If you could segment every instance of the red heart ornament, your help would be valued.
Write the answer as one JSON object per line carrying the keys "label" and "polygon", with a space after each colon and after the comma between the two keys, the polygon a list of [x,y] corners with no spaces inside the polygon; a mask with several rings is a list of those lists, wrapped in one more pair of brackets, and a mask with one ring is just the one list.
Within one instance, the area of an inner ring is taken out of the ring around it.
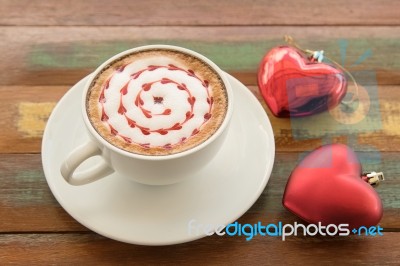
{"label": "red heart ornament", "polygon": [[315,114],[337,106],[341,101],[345,95],[347,90],[347,81],[344,74],[341,70],[327,64],[313,61],[299,50],[293,47],[285,46],[281,46],[273,49],[267,53],[261,62],[258,73],[258,85],[263,97],[273,114],[278,117],[300,117]]}
{"label": "red heart ornament", "polygon": [[290,211],[307,222],[315,224],[321,221],[322,225],[334,224],[338,225],[342,223],[349,224],[349,229],[357,228],[361,226],[370,226],[377,225],[383,214],[381,201],[376,191],[366,182],[361,177],[362,167],[356,155],[350,148],[345,145],[339,144],[332,144],[323,146],[315,150],[305,157],[299,165],[294,170],[288,180],[283,198],[283,205]]}

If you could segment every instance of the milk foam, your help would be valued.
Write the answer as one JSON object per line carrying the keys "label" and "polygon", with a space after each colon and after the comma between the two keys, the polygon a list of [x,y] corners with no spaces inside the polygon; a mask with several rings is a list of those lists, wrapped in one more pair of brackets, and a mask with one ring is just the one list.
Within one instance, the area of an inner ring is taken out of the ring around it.
{"label": "milk foam", "polygon": [[[208,82],[202,79],[200,73],[189,72],[189,67],[166,56],[157,55],[143,59],[139,59],[127,65],[122,70],[116,70],[103,86],[102,95],[99,100],[98,107],[101,112],[105,113],[107,118],[103,121],[110,129],[114,129],[114,133],[126,141],[151,147],[160,147],[178,144],[188,139],[198,131],[208,121],[212,106],[212,89]],[[128,121],[134,121],[134,126]],[[149,86],[146,91],[146,84]]]}

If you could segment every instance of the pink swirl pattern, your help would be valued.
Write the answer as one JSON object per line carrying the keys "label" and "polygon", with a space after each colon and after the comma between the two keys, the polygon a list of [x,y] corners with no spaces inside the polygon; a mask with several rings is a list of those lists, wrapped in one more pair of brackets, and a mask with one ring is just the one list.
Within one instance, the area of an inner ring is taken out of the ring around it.
{"label": "pink swirl pattern", "polygon": [[178,66],[172,63],[157,65],[147,64],[133,63],[125,65],[114,71],[110,77],[103,84],[98,101],[101,112],[101,119],[108,127],[112,135],[119,137],[129,144],[137,144],[144,148],[157,147],[169,149],[176,145],[183,143],[192,136],[196,135],[212,116],[213,98],[210,92],[209,82],[200,78],[193,70]]}

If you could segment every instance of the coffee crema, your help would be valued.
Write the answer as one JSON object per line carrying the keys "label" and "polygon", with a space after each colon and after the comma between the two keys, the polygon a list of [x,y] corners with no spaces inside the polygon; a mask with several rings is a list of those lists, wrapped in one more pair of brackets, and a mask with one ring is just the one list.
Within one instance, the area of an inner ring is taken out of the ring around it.
{"label": "coffee crema", "polygon": [[208,64],[196,57],[182,52],[165,49],[153,49],[135,52],[122,57],[108,64],[93,80],[86,97],[86,109],[90,122],[99,134],[107,141],[118,148],[134,153],[145,155],[167,155],[181,152],[192,148],[204,142],[216,132],[222,123],[227,112],[228,100],[225,86],[218,73]]}

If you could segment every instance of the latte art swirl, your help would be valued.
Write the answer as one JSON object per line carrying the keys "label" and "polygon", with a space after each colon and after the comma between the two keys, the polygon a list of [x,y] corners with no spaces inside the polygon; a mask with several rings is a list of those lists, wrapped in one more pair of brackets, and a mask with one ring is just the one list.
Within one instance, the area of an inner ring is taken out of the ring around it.
{"label": "latte art swirl", "polygon": [[[127,150],[146,154],[146,149],[151,154],[168,154],[182,150],[187,143],[189,148],[208,138],[217,128],[220,124],[226,111],[226,99],[221,82],[215,72],[210,71],[209,67],[199,60],[185,55],[184,60],[171,52],[163,52],[145,54],[143,51],[129,60],[121,60],[118,64],[102,73],[93,88],[98,88],[89,94],[88,109],[89,115],[98,132],[112,143]],[[207,129],[210,120],[211,126]],[[215,103],[219,106],[215,109]],[[197,138],[200,140],[190,141]],[[93,106],[96,99],[97,104]],[[94,119],[97,115],[98,121]]]}
{"label": "latte art swirl", "polygon": [[[145,147],[162,147],[167,149],[174,145],[182,142],[199,132],[203,124],[210,120],[213,99],[208,88],[209,84],[207,80],[201,80],[193,70],[180,68],[172,64],[166,66],[158,65],[150,65],[141,70],[130,64],[119,69],[105,82],[99,98],[102,112],[102,120],[109,126],[111,134],[118,136],[128,143],[135,143]],[[134,141],[141,140],[141,142]]]}

